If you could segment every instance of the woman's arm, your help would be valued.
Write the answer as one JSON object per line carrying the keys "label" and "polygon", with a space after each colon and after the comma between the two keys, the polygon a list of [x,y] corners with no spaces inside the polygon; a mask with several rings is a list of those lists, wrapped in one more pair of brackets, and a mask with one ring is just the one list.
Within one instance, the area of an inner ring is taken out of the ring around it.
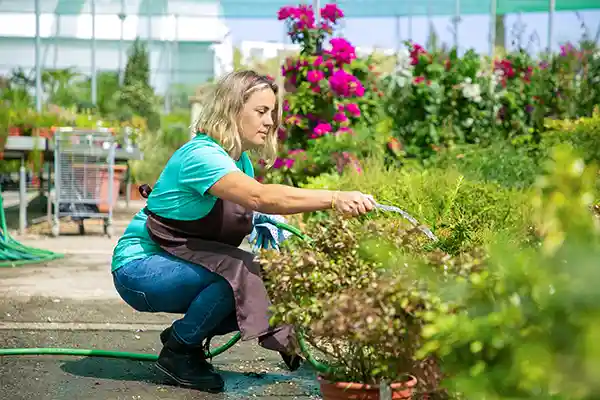
{"label": "woman's arm", "polygon": [[272,184],[263,184],[241,172],[230,172],[216,182],[208,191],[213,196],[239,204],[249,209],[267,214],[291,214],[316,211],[336,208],[342,212],[357,215],[371,210],[374,206],[374,199],[359,192],[339,192],[327,190],[303,189],[284,185]]}

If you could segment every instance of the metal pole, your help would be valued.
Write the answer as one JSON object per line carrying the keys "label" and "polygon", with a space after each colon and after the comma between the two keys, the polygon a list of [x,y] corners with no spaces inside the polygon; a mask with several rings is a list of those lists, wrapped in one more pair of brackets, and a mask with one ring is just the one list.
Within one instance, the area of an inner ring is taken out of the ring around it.
{"label": "metal pole", "polygon": [[173,56],[174,40],[170,40],[163,43],[163,46],[167,47],[168,51],[167,52],[167,73],[166,71],[167,77],[166,81],[165,102],[165,113],[170,113],[171,107],[171,88],[173,77],[173,70],[172,66],[173,62]]}
{"label": "metal pole", "polygon": [[489,52],[490,57],[493,58],[495,53],[496,28],[496,12],[497,7],[496,0],[491,0],[490,5],[490,22],[489,43],[490,47]]}
{"label": "metal pole", "polygon": [[91,98],[92,104],[97,105],[97,78],[96,55],[96,17],[95,0],[91,0],[92,29],[91,52]]}
{"label": "metal pole", "polygon": [[53,65],[54,68],[57,69],[58,59],[58,49],[60,41],[60,24],[61,18],[59,14],[55,12],[55,21],[54,44]]}
{"label": "metal pole", "polygon": [[175,28],[174,40],[172,48],[172,52],[170,64],[171,72],[171,84],[180,84],[179,67],[180,48],[179,45],[179,24],[178,15],[174,15],[175,21],[175,25],[174,30]]}
{"label": "metal pole", "polygon": [[121,0],[121,13],[119,14],[120,24],[120,37],[118,49],[118,64],[119,84],[122,85],[124,79],[123,56],[123,52],[124,30],[124,21],[126,17],[124,0]]}
{"label": "metal pole", "polygon": [[[148,17],[147,24],[148,35],[147,42],[147,46],[148,62],[150,71],[152,71],[152,33],[153,29],[152,28],[152,17],[150,7],[148,10],[147,19]],[[153,76],[152,72],[150,72],[149,77],[150,84],[152,87],[152,76]],[[160,65],[160,59],[159,61],[159,67]]]}
{"label": "metal pole", "polygon": [[548,39],[547,50],[549,54],[552,50],[552,48],[554,25],[554,17],[556,6],[556,0],[549,0],[549,4],[548,27],[548,33],[547,31]]}
{"label": "metal pole", "polygon": [[19,231],[22,236],[25,232],[27,225],[27,210],[28,202],[26,186],[27,184],[27,180],[25,164],[24,157],[21,157],[21,165],[19,169]]}
{"label": "metal pole", "polygon": [[39,114],[42,110],[42,83],[41,60],[41,53],[40,20],[40,16],[41,12],[40,7],[40,0],[35,0],[35,71],[36,93],[36,109]]}
{"label": "metal pole", "polygon": [[413,40],[412,33],[413,35],[412,24],[413,20],[412,19],[412,12],[413,14],[412,5],[409,9],[408,18],[408,37],[411,42]]}
{"label": "metal pole", "polygon": [[459,25],[461,18],[460,4],[460,0],[455,0],[455,14],[453,23],[454,27],[454,45],[458,52],[459,42]]}
{"label": "metal pole", "polygon": [[321,18],[320,11],[320,0],[313,0],[313,8],[315,17],[315,21],[317,24],[320,23]]}
{"label": "metal pole", "polygon": [[147,16],[147,32],[148,36],[147,39],[147,43],[149,58],[152,58],[150,57],[152,42],[152,16],[149,8]]}
{"label": "metal pole", "polygon": [[437,32],[435,30],[432,19],[433,14],[431,0],[427,0],[426,5],[427,22],[428,28],[428,34],[429,36],[427,45],[432,45],[432,51],[437,50],[438,42]]}
{"label": "metal pole", "polygon": [[396,14],[395,19],[395,35],[396,41],[395,39],[396,45],[396,52],[398,53],[400,52],[401,44],[401,36],[402,38],[401,30],[401,23],[400,16]]}

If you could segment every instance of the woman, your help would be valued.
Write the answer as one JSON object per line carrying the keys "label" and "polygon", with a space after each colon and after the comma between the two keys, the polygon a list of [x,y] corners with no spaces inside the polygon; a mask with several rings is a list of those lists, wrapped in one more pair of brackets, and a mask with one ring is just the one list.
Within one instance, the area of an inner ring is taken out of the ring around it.
{"label": "woman", "polygon": [[269,327],[268,300],[257,264],[252,254],[238,249],[243,239],[252,232],[257,220],[266,220],[269,214],[290,214],[332,209],[342,213],[356,216],[372,210],[374,205],[373,197],[357,192],[301,189],[284,185],[262,184],[256,181],[248,151],[261,152],[264,159],[273,160],[276,152],[277,131],[281,115],[277,97],[278,88],[272,81],[251,71],[230,73],[217,83],[195,126],[196,136],[173,154],[148,196],[146,207],[136,214],[115,248],[112,261],[112,271],[115,287],[125,302],[138,311],[180,313],[185,315],[160,335],[163,345],[156,366],[180,385],[206,391],[221,391],[224,386],[223,380],[203,356],[203,342],[214,336],[240,330],[243,340],[257,338],[262,346],[280,353],[290,368],[298,368],[295,344],[291,327]]}

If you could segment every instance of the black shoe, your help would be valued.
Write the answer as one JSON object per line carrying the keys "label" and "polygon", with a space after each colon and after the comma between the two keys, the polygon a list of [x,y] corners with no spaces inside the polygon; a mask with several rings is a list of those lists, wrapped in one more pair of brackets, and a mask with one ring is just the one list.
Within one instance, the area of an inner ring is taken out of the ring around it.
{"label": "black shoe", "polygon": [[290,371],[295,371],[302,365],[303,361],[304,361],[302,357],[296,354],[294,355],[289,355],[285,353],[281,352],[279,352],[284,362]]}
{"label": "black shoe", "polygon": [[171,334],[172,328],[172,326],[170,326],[160,333],[160,340],[163,345],[165,345]]}
{"label": "black shoe", "polygon": [[[203,345],[198,347],[197,351],[201,353],[203,358],[206,359],[207,355],[210,351],[210,342],[212,338],[210,337],[205,340],[205,341]],[[162,344],[165,345],[171,334],[172,330],[172,326],[169,326],[169,327],[162,331],[160,335],[160,339]],[[213,365],[209,364],[212,370],[214,370]]]}
{"label": "black shoe", "polygon": [[163,372],[176,382],[179,386],[215,393],[223,391],[225,385],[221,376],[215,372],[211,364],[207,362],[203,355],[201,348],[194,346],[189,346],[179,342],[172,335],[167,339],[156,363],[157,368]]}

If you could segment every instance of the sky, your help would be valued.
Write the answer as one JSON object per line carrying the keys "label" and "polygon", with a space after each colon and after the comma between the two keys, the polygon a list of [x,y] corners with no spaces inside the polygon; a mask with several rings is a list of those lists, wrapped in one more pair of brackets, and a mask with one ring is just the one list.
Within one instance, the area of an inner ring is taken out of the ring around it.
{"label": "sky", "polygon": [[[400,35],[398,35],[396,19],[356,19],[345,20],[340,32],[355,45],[360,47],[395,48],[397,43],[409,39],[409,22],[407,18],[400,18]],[[522,42],[525,47],[530,43],[530,38],[534,38],[531,50],[535,53],[546,48],[548,41],[548,13],[532,13],[520,15],[508,15],[505,19],[507,46],[511,48],[511,43],[516,36],[515,31],[522,30]],[[282,42],[285,38],[284,23],[276,20],[242,20],[234,19],[225,21],[230,29],[234,43],[243,40]],[[490,20],[489,16],[469,16],[462,17],[459,27],[459,48],[461,52],[470,48],[483,52],[489,52],[489,32]],[[581,23],[576,14],[572,12],[556,12],[554,19],[554,29],[552,49],[557,50],[561,43],[568,41],[578,41],[582,35]],[[452,22],[450,17],[437,17],[432,20],[439,38],[443,42],[453,45]],[[428,35],[427,17],[413,17],[412,22],[412,39],[418,43],[426,42]],[[579,13],[581,20],[586,24],[590,35],[594,38],[600,26],[600,11],[587,11]]]}

